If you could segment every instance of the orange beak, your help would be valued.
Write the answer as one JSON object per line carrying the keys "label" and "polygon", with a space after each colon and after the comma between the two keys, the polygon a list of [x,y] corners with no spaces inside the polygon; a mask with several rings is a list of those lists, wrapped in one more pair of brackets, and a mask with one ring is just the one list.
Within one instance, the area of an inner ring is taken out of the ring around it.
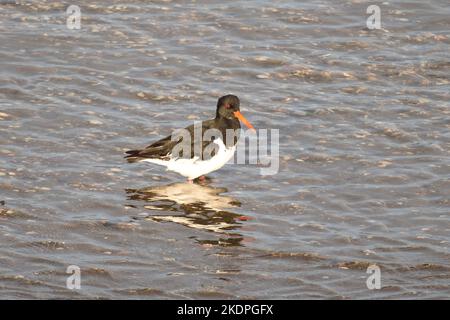
{"label": "orange beak", "polygon": [[234,114],[236,117],[237,118],[243,123],[250,129],[254,130],[255,132],[255,129],[250,123],[240,112],[241,111],[235,111]]}

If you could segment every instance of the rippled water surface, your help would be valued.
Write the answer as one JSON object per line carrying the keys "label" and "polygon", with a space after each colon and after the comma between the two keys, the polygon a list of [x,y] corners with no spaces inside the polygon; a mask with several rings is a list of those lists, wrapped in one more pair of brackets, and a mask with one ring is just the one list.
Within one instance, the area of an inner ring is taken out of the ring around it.
{"label": "rippled water surface", "polygon": [[[390,1],[380,4],[382,30],[368,30],[366,25],[368,1],[233,1],[77,1],[82,15],[80,31],[66,28],[66,3],[59,1],[0,1],[0,298],[142,298],[147,299],[208,298],[354,298],[450,298],[450,154],[450,7],[448,1]],[[180,176],[151,165],[125,163],[122,153],[170,134],[171,130],[214,115],[217,97],[232,92],[240,97],[242,111],[256,128],[280,129],[280,167],[277,175],[261,176],[259,165],[228,165],[210,175],[206,184],[187,185]],[[66,267],[77,264],[81,270],[81,290],[66,289]],[[381,290],[368,290],[366,268],[373,263],[381,268]]]}

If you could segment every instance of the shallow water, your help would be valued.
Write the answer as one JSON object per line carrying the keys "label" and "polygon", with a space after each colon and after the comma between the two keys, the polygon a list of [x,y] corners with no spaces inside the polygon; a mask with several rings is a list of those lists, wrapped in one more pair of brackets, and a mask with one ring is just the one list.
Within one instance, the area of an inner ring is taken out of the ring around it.
{"label": "shallow water", "polygon": [[[367,1],[317,1],[307,4],[290,1],[135,1],[77,1],[82,13],[81,30],[69,30],[66,26],[66,4],[59,1],[0,1],[0,251],[0,298],[281,298],[355,298],[450,298],[450,199],[450,93],[450,7],[447,1],[391,1],[380,4],[382,30],[367,30]],[[280,129],[280,169],[277,175],[261,176],[259,166],[230,164],[211,175],[206,185],[186,185],[181,177],[150,165],[126,164],[122,153],[170,134],[171,130],[214,115],[217,97],[230,92],[240,96],[242,111],[256,128]],[[66,289],[66,267],[77,264],[81,270],[81,290]],[[371,263],[381,267],[381,290],[368,290],[366,269]]]}

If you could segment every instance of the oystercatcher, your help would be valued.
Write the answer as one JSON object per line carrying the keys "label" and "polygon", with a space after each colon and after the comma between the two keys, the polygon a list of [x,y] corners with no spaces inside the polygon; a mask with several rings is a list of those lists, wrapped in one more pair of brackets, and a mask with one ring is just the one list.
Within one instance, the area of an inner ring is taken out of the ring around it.
{"label": "oystercatcher", "polygon": [[[125,152],[128,154],[125,158],[131,163],[138,162],[148,162],[164,166],[170,171],[176,172],[187,178],[189,183],[199,177],[203,180],[205,175],[219,169],[229,161],[234,155],[241,126],[240,125],[240,120],[249,128],[254,130],[253,127],[240,112],[240,102],[238,97],[234,95],[226,95],[218,99],[217,103],[216,116],[214,119],[201,122],[196,128],[195,124],[185,128],[182,133],[175,131],[172,135],[155,142],[149,146],[143,149],[132,150]],[[188,148],[180,148],[180,143],[186,143]],[[230,135],[231,129],[236,134]]]}

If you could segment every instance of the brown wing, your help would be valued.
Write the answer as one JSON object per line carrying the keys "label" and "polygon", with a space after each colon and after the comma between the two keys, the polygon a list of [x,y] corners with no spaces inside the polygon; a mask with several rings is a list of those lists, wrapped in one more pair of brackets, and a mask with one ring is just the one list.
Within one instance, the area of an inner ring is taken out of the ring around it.
{"label": "brown wing", "polygon": [[[147,147],[143,149],[132,150],[125,152],[128,154],[125,158],[131,163],[139,161],[147,158],[168,159],[171,154],[174,147],[179,143],[183,141],[182,137],[179,139],[172,141],[172,136],[169,136],[155,142]],[[186,158],[193,158],[194,156],[198,156],[202,159],[214,156],[217,150],[217,146],[215,144],[211,145],[213,143],[214,137],[206,141],[197,142],[193,139],[197,139],[197,136],[194,137],[194,125],[184,128],[189,132],[191,139],[190,153],[184,154],[181,152],[174,156]],[[209,129],[214,125],[214,120],[211,120],[202,122],[202,136],[203,138],[205,130]],[[194,146],[197,143],[201,143],[201,155],[195,154],[200,150],[196,150]],[[224,139],[226,138],[225,131],[224,129],[222,135]],[[209,147],[207,154],[204,154],[205,148]],[[236,143],[236,137],[234,143]]]}
{"label": "brown wing", "polygon": [[166,159],[171,152],[173,147],[179,142],[177,141],[172,141],[170,136],[157,141],[143,149],[130,150],[126,152],[128,155],[124,157],[131,163],[139,161],[146,158]]}

